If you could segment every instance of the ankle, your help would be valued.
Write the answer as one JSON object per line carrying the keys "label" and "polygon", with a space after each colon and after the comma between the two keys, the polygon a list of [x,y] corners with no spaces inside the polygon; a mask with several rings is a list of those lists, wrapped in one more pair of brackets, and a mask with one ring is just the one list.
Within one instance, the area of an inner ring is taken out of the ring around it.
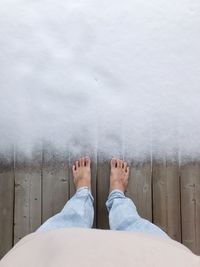
{"label": "ankle", "polygon": [[115,190],[119,190],[123,192],[124,193],[126,189],[123,184],[122,182],[118,181],[113,181],[110,183],[110,187],[109,192],[110,193]]}
{"label": "ankle", "polygon": [[76,185],[76,190],[79,190],[81,188],[89,188],[87,189],[91,190],[91,186],[90,182],[83,181],[79,181]]}

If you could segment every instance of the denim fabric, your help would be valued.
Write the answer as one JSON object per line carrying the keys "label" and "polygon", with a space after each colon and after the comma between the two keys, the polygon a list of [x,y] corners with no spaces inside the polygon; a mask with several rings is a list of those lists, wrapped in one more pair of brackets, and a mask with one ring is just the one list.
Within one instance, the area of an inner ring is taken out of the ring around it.
{"label": "denim fabric", "polygon": [[[126,197],[122,191],[118,190],[115,190],[110,193],[106,204],[109,214],[109,219],[110,229],[113,230],[129,231],[150,233],[151,234],[163,236],[169,238],[167,234],[158,227],[147,220],[140,217],[134,204],[132,200]],[[78,189],[74,196],[68,201],[61,212],[46,221],[36,232],[51,230],[61,228],[79,227],[80,228],[91,228],[93,224],[94,214],[93,202],[94,200],[88,187],[83,187]]]}
{"label": "denim fabric", "polygon": [[149,233],[155,235],[163,236],[169,238],[169,236],[162,230],[157,226],[153,224],[147,220],[140,217],[137,211],[136,207],[131,199],[126,197],[125,196],[123,192],[119,190],[115,190],[110,193],[110,194],[106,203],[107,208],[109,213],[109,221],[110,229],[113,230],[129,231],[140,232]]}
{"label": "denim fabric", "polygon": [[65,228],[75,227],[82,228],[91,228],[93,224],[94,214],[93,202],[94,200],[88,188],[89,187],[83,187],[79,189],[78,189],[75,194],[66,204],[60,213],[57,214],[46,221],[37,231],[37,232],[41,231],[54,230],[52,229]]}

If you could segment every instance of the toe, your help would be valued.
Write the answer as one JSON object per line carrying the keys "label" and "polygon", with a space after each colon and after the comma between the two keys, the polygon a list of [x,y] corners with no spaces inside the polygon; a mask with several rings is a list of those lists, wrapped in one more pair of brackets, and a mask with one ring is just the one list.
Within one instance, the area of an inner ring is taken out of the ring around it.
{"label": "toe", "polygon": [[85,157],[85,166],[89,166],[90,168],[91,161],[89,157]]}
{"label": "toe", "polygon": [[113,168],[117,167],[117,160],[114,158],[112,158],[111,163],[111,167]]}
{"label": "toe", "polygon": [[84,157],[81,157],[80,160],[80,166],[84,166],[85,165],[85,161]]}
{"label": "toe", "polygon": [[76,170],[79,168],[79,161],[77,161],[75,162]]}
{"label": "toe", "polygon": [[122,168],[123,162],[122,160],[119,160],[119,167]]}
{"label": "toe", "polygon": [[73,173],[76,171],[76,166],[74,164],[72,167]]}
{"label": "toe", "polygon": [[127,162],[123,162],[123,167],[126,171],[127,166]]}

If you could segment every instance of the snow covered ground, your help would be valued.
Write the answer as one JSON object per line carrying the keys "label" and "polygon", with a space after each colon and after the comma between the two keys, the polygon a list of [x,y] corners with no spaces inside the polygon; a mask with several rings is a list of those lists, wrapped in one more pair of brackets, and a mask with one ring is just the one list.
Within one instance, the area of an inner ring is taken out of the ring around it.
{"label": "snow covered ground", "polygon": [[126,157],[133,156],[142,159],[151,154],[158,158],[167,153],[172,156],[178,151],[183,157],[198,158],[200,151],[200,0],[67,0],[0,0],[0,147],[8,147],[15,142],[22,149],[39,141],[50,141],[60,147],[68,146],[72,154],[83,150],[89,146],[91,150],[101,152],[107,157],[121,153]]}

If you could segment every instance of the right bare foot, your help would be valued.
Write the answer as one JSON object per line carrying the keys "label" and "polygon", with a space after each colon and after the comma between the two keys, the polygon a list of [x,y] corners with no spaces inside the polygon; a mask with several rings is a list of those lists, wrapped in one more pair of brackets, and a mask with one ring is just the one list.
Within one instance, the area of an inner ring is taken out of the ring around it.
{"label": "right bare foot", "polygon": [[117,189],[123,191],[124,193],[126,189],[128,184],[129,172],[129,168],[127,162],[125,162],[125,161],[113,158],[111,161],[111,167],[110,184],[110,192]]}
{"label": "right bare foot", "polygon": [[73,166],[73,170],[74,182],[76,189],[76,190],[80,188],[85,186],[91,189],[91,161],[89,157],[83,157],[78,160],[78,162],[77,160]]}

